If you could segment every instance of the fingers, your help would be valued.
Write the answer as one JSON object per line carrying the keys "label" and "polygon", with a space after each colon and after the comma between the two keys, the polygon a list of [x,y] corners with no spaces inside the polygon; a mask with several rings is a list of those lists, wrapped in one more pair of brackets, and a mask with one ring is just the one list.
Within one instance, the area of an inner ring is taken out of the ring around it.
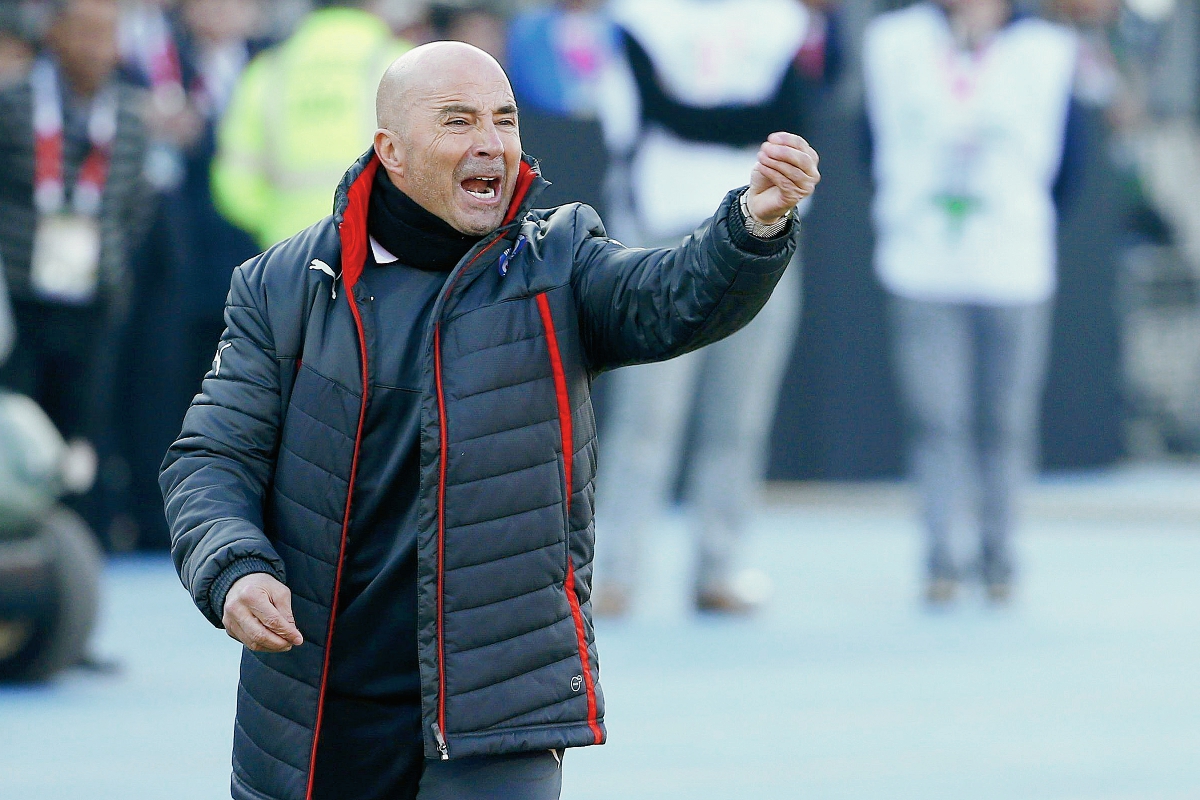
{"label": "fingers", "polygon": [[290,592],[283,586],[281,591],[287,593],[281,604],[280,591],[272,592],[267,591],[250,593],[247,597],[249,610],[261,625],[274,635],[291,645],[298,645],[303,641],[292,617],[290,605]]}
{"label": "fingers", "polygon": [[282,636],[292,644],[297,646],[303,643],[303,637],[296,626],[291,604],[291,591],[281,584],[272,598],[283,622],[287,626],[282,630],[271,629],[276,633]]}
{"label": "fingers", "polygon": [[806,195],[814,188],[819,177],[815,177],[789,161],[772,158],[760,153],[758,160],[760,165],[772,170],[783,179],[784,183],[776,183],[787,194],[790,187],[794,187]]}
{"label": "fingers", "polygon": [[228,634],[252,650],[267,652],[283,652],[303,643],[303,638],[296,626],[291,606],[291,594],[287,587],[271,576],[261,573],[254,573],[238,580],[227,594],[223,619]]}
{"label": "fingers", "polygon": [[[776,188],[784,205],[789,208],[811,195],[820,179],[818,167],[819,158],[816,152],[802,137],[786,132],[775,132],[761,146],[757,155],[757,162],[752,180],[752,189],[756,195],[766,187],[753,184],[753,178],[760,178]],[[766,211],[775,211],[773,207]]]}
{"label": "fingers", "polygon": [[809,178],[819,180],[820,176],[818,168],[819,157],[806,143],[804,148],[800,148],[768,142],[761,146],[759,152],[759,159],[768,158],[782,163],[795,170],[797,175],[803,174]]}
{"label": "fingers", "polygon": [[814,167],[819,161],[819,156],[807,141],[798,135],[782,131],[770,134],[768,137],[767,142],[771,144],[780,145],[795,149],[805,153],[812,158]]}
{"label": "fingers", "polygon": [[777,169],[769,164],[760,160],[753,169],[763,176],[769,184],[777,186],[781,185],[787,185],[789,182],[788,178]]}
{"label": "fingers", "polygon": [[228,635],[245,645],[248,649],[259,652],[285,652],[292,648],[292,644],[268,628],[246,607],[232,609],[228,609],[224,620]]}

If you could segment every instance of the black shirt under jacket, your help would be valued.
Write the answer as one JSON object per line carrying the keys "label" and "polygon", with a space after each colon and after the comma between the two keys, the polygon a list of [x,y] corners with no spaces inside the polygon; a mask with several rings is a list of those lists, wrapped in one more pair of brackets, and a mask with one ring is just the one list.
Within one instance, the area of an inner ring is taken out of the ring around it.
{"label": "black shirt under jacket", "polygon": [[449,272],[478,239],[463,235],[401,192],[380,168],[370,200],[367,228],[372,238],[399,260],[382,265],[370,254],[361,281],[369,298],[361,313],[374,316],[378,361],[369,396],[343,578],[339,597],[327,691],[325,728],[322,732],[316,782],[342,798],[348,786],[357,785],[356,800],[391,798],[420,776],[423,758],[420,722],[420,680],[417,649],[416,510],[419,488],[420,389],[420,345],[434,305]]}

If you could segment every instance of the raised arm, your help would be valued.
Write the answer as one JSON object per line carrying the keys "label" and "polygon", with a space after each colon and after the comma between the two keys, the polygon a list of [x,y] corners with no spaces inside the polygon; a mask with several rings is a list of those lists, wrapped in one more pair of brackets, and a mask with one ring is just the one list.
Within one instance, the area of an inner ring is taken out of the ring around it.
{"label": "raised arm", "polygon": [[[761,148],[747,188],[730,191],[713,216],[674,249],[632,249],[606,237],[598,217],[584,210],[577,220],[586,230],[578,231],[574,283],[585,345],[596,372],[625,365],[669,359],[724,338],[747,324],[764,305],[795,252],[799,237],[798,223],[791,219],[770,239],[752,235],[750,227],[770,225],[783,219],[800,201],[811,194],[819,180],[816,154],[802,138],[788,133],[774,133]],[[743,193],[749,217],[742,210]]]}

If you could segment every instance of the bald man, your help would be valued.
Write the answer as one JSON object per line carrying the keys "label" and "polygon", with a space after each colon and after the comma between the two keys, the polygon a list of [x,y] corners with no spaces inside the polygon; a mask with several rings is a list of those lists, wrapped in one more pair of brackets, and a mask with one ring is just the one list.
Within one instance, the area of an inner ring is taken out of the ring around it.
{"label": "bald man", "polygon": [[801,138],[781,131],[764,143],[746,187],[733,189],[707,221],[675,249],[630,249],[607,237],[595,211],[579,204],[534,211],[536,196],[546,183],[521,148],[516,105],[506,75],[491,57],[468,45],[442,42],[416,48],[394,63],[380,84],[375,144],[348,172],[335,197],[335,214],[236,269],[226,311],[227,332],[160,473],[177,568],[202,613],[244,645],[233,758],[232,797],[250,800],[557,799],[564,748],[604,743],[604,713],[589,605],[596,440],[588,387],[598,373],[624,365],[667,359],[713,342],[744,326],[764,304],[795,250],[798,231],[790,211],[818,182],[817,156]]}

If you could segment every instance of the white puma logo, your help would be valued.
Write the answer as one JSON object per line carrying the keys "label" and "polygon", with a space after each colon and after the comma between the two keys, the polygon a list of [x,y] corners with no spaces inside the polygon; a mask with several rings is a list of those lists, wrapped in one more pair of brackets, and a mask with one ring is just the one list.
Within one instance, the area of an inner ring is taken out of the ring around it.
{"label": "white puma logo", "polygon": [[222,364],[222,357],[225,350],[232,346],[232,342],[223,342],[218,345],[218,349],[213,363],[214,363],[215,376],[219,377]]}
{"label": "white puma logo", "polygon": [[333,280],[331,288],[331,298],[336,300],[336,282],[340,276],[326,263],[319,259],[314,259],[308,268],[311,270],[317,270],[329,275]]}

